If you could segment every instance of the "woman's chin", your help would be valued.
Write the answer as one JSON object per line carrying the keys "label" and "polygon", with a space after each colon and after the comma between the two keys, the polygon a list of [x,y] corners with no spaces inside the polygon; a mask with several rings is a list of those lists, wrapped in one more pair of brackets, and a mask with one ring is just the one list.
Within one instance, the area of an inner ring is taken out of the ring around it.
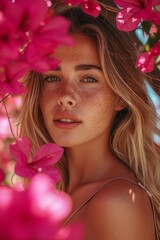
{"label": "woman's chin", "polygon": [[55,141],[54,139],[54,143],[61,147],[65,148],[69,147],[68,148],[76,146],[75,145],[75,143],[69,141],[59,140]]}

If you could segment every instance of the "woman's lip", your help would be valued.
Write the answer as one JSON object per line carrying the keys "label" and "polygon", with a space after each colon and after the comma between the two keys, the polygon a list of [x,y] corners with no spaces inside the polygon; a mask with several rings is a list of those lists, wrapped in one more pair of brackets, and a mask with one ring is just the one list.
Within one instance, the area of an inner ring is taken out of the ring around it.
{"label": "woman's lip", "polygon": [[64,122],[56,120],[54,120],[54,123],[57,128],[62,129],[71,129],[76,127],[80,124],[82,123],[80,122]]}
{"label": "woman's lip", "polygon": [[[57,112],[55,116],[54,117],[54,121],[56,121],[56,122],[61,120],[62,119],[68,119],[74,122],[75,123],[81,123],[80,119],[77,118],[74,114],[67,112]],[[67,122],[62,122],[65,123]]]}

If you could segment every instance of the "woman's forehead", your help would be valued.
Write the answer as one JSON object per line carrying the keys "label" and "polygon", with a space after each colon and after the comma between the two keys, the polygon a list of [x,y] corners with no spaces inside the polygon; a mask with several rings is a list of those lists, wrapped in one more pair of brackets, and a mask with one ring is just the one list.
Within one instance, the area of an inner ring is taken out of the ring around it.
{"label": "woman's forehead", "polygon": [[90,37],[80,34],[75,34],[73,35],[72,35],[74,39],[74,44],[71,46],[59,46],[56,50],[54,56],[56,58],[61,60],[61,62],[69,61],[70,62],[74,61],[79,62],[91,61],[92,64],[92,62],[95,64],[100,64],[99,61],[99,57],[96,44],[94,40],[93,41]]}

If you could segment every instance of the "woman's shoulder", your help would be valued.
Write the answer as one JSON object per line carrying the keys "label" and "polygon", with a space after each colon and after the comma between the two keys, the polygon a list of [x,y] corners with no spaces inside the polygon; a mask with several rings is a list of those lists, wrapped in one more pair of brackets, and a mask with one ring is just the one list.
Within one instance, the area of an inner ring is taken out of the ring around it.
{"label": "woman's shoulder", "polygon": [[[87,224],[95,230],[95,234],[99,239],[122,240],[120,239],[126,240],[130,239],[139,240],[143,239],[148,240],[154,240],[154,224],[152,210],[150,200],[145,190],[141,187],[133,180],[122,178],[116,178],[105,182],[107,183],[100,189],[92,199],[89,204],[87,210]],[[108,236],[108,238],[99,238],[98,235]],[[87,238],[90,239],[90,237]]]}
{"label": "woman's shoulder", "polygon": [[131,205],[132,206],[137,207],[143,203],[143,207],[145,202],[148,206],[148,203],[150,206],[150,200],[148,196],[148,195],[143,187],[138,181],[124,177],[115,177],[117,178],[112,178],[103,183],[102,186],[96,194],[92,201],[93,202],[90,206],[96,202],[98,202],[98,201],[107,206],[114,207],[114,204],[122,205],[120,204],[124,202],[126,207]]}

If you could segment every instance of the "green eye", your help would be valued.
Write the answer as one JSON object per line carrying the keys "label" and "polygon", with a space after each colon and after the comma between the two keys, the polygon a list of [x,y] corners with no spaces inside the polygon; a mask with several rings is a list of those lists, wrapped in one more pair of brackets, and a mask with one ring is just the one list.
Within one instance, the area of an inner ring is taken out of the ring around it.
{"label": "green eye", "polygon": [[83,82],[97,82],[97,80],[95,78],[91,77],[87,77],[83,79]]}
{"label": "green eye", "polygon": [[44,80],[48,82],[57,82],[62,80],[58,77],[59,76],[54,75],[50,75],[44,78]]}

